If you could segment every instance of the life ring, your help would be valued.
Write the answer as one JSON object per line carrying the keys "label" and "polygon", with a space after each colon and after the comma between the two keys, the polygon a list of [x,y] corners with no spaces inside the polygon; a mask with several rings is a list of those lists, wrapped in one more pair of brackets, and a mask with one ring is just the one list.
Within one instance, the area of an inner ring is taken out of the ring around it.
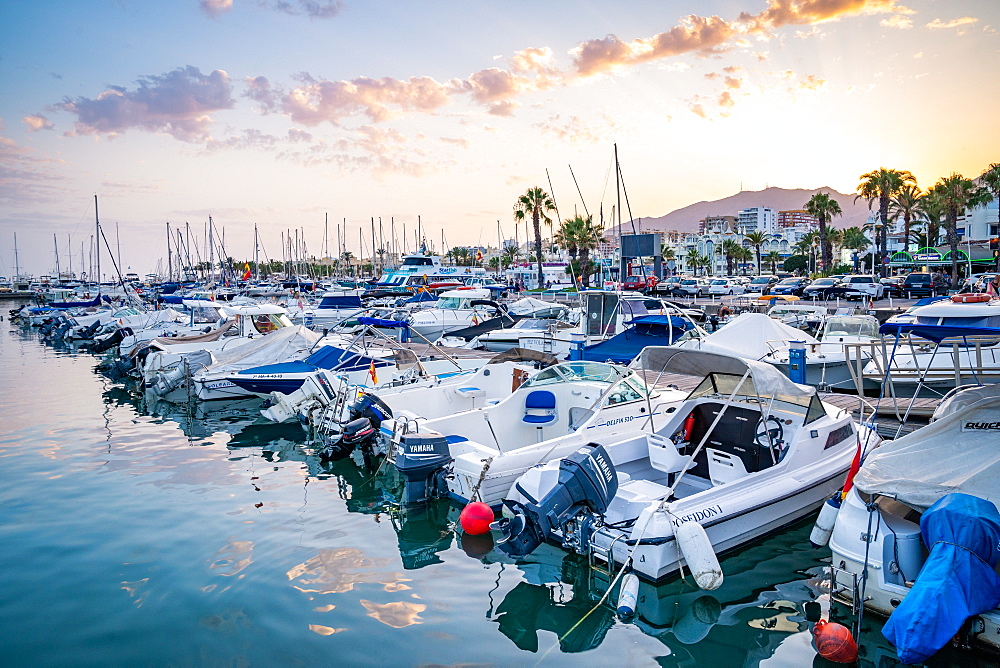
{"label": "life ring", "polygon": [[986,293],[969,293],[967,294],[957,294],[950,297],[952,302],[961,303],[979,303],[991,301],[992,297]]}

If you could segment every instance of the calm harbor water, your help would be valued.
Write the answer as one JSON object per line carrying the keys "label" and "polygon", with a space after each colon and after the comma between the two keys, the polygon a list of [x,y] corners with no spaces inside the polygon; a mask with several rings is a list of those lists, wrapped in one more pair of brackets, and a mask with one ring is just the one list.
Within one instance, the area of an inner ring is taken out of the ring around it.
{"label": "calm harbor water", "polygon": [[[463,538],[452,530],[459,511],[445,502],[410,511],[396,506],[401,483],[391,470],[367,470],[351,460],[326,465],[313,455],[298,425],[274,425],[257,418],[258,399],[188,411],[172,405],[149,405],[138,392],[95,371],[99,359],[67,346],[42,343],[38,333],[8,321],[5,304],[0,331],[0,564],[0,666],[162,665],[166,666],[489,665],[833,666],[815,657],[802,607],[820,593],[825,553],[808,548],[808,522],[725,557],[726,585],[708,595],[684,579],[642,588],[637,618],[618,622],[610,605],[595,606],[607,588],[608,577],[552,547],[525,564],[501,558],[488,540]],[[896,666],[891,648],[875,641],[878,625],[863,645],[863,666]],[[934,665],[971,665],[965,657],[944,655]]]}

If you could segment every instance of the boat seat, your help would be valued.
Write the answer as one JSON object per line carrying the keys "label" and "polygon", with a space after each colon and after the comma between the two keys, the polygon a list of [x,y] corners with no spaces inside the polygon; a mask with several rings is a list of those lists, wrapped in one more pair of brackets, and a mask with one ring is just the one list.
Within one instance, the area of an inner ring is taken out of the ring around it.
{"label": "boat seat", "polygon": [[646,437],[650,466],[657,470],[668,473],[675,473],[683,470],[691,459],[690,455],[682,456],[673,443],[669,438],[650,432]]}
{"label": "boat seat", "polygon": [[539,427],[553,422],[557,420],[556,403],[556,397],[552,392],[545,390],[536,390],[529,393],[525,399],[525,406],[523,418],[523,422],[535,425]]}
{"label": "boat seat", "polygon": [[706,448],[709,478],[713,485],[717,486],[722,485],[747,476],[749,474],[745,467],[742,459],[738,456],[710,448]]}
{"label": "boat seat", "polygon": [[486,391],[480,388],[471,386],[459,387],[454,389],[454,392],[460,396],[468,398],[474,398],[486,396]]}

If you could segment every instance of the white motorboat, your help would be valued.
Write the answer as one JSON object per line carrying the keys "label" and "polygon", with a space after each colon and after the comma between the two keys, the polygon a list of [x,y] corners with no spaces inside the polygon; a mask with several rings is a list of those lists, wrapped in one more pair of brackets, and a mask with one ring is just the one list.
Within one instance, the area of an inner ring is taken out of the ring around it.
{"label": "white motorboat", "polygon": [[871,429],[857,425],[849,413],[821,401],[813,387],[794,384],[770,365],[756,361],[670,347],[648,347],[633,366],[654,374],[669,372],[703,376],[702,382],[680,403],[652,411],[651,418],[605,434],[596,434],[569,456],[531,468],[517,480],[504,500],[504,517],[496,524],[505,536],[497,545],[510,555],[525,555],[546,540],[609,564],[628,565],[638,575],[654,581],[675,573],[685,561],[700,586],[710,589],[721,585],[723,576],[714,555],[774,531],[809,514],[840,487],[860,442],[879,438]]}
{"label": "white motorboat", "polygon": [[460,288],[460,289],[444,291],[431,307],[414,311],[409,315],[408,322],[411,330],[419,334],[429,341],[434,341],[447,333],[473,325],[492,316],[496,305],[492,300],[490,290],[483,288]]}
{"label": "white motorboat", "polygon": [[909,321],[886,322],[879,328],[884,337],[883,343],[864,366],[861,375],[865,381],[881,384],[886,381],[892,384],[895,395],[939,397],[959,385],[1000,382],[1000,299],[991,299],[986,295],[955,295],[950,299],[939,300],[911,310]]}
{"label": "white motorboat", "polygon": [[[804,383],[826,389],[854,390],[856,385],[845,346],[854,345],[865,359],[871,354],[865,346],[880,338],[878,320],[872,315],[835,315],[828,318],[823,325],[818,343],[802,344],[805,350]],[[782,347],[763,359],[788,375],[792,374],[789,347]],[[876,389],[876,385],[872,382],[871,389]],[[857,363],[856,354],[852,359]]]}
{"label": "white motorboat", "polygon": [[492,352],[502,352],[519,346],[519,342],[525,338],[535,338],[540,339],[565,334],[562,330],[568,330],[577,326],[572,323],[562,320],[547,318],[526,318],[517,322],[513,327],[498,329],[477,336],[478,345]]}
{"label": "white motorboat", "polygon": [[[772,305],[765,313],[770,317],[778,320],[784,324],[800,329],[815,331],[819,331],[828,315],[828,309],[824,306],[819,306],[812,304],[789,302]],[[765,295],[761,300],[767,300]]]}
{"label": "white motorboat", "polygon": [[381,423],[381,447],[394,458],[396,467],[407,480],[406,495],[409,503],[433,496],[448,496],[463,503],[476,498],[490,504],[498,504],[516,479],[530,467],[569,454],[592,439],[620,432],[625,424],[647,421],[651,413],[659,414],[664,405],[681,400],[686,394],[672,389],[651,390],[634,370],[606,363],[576,361],[557,364],[539,372],[498,403],[430,420],[418,414],[390,418]]}
{"label": "white motorboat", "polygon": [[[977,597],[967,590],[1000,591],[1000,582],[987,562],[990,556],[954,537],[933,537],[924,519],[932,507],[940,507],[945,500],[960,495],[1000,505],[1000,384],[962,388],[946,397],[934,413],[934,422],[892,441],[885,442],[865,458],[835,518],[828,544],[833,554],[833,596],[853,604],[856,610],[870,610],[885,616],[920,617],[912,633],[943,626],[945,643],[958,633],[963,643],[995,652],[1000,651],[1000,608],[971,613],[949,599],[941,609],[940,595],[950,599],[954,591],[971,601]],[[955,556],[940,553],[954,543],[964,553],[957,556],[985,564],[983,573],[947,561]],[[989,532],[986,543],[996,550],[995,521],[965,518],[954,525],[975,528],[980,521]],[[955,582],[926,582],[941,575],[942,568],[956,576]],[[919,601],[918,612],[905,602],[916,591]],[[963,580],[962,574],[974,577]]]}

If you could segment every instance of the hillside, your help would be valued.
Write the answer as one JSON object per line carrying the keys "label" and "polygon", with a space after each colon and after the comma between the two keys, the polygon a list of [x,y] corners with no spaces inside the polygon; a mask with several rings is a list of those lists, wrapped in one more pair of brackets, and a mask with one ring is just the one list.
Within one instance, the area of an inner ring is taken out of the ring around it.
{"label": "hillside", "polygon": [[[735,215],[742,209],[758,206],[771,208],[776,211],[802,209],[813,195],[820,192],[828,194],[836,200],[843,210],[843,214],[832,221],[833,227],[842,228],[865,225],[869,215],[867,202],[863,199],[855,203],[855,194],[843,194],[827,187],[810,190],[771,187],[758,191],[743,191],[719,200],[698,202],[681,208],[662,216],[637,220],[636,231],[649,232],[669,230],[696,231],[699,221],[710,216]],[[627,223],[622,225],[624,234],[632,233],[631,224]],[[616,228],[610,228],[608,234],[617,234]]]}

